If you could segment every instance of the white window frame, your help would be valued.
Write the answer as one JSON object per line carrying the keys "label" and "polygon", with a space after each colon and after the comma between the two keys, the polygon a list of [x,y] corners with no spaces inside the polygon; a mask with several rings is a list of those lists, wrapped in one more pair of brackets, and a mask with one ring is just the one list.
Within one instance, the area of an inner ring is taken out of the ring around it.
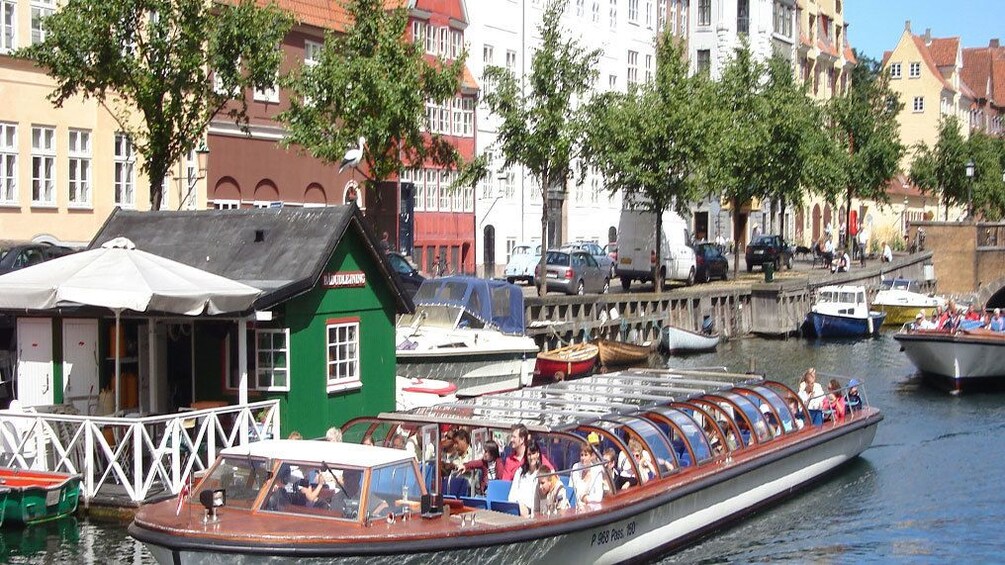
{"label": "white window frame", "polygon": [[462,135],[465,137],[474,137],[474,112],[475,102],[473,98],[466,98],[466,97],[462,99],[462,111],[461,115],[462,127]]}
{"label": "white window frame", "polygon": [[235,210],[240,209],[241,205],[241,200],[225,199],[218,199],[213,201],[213,208],[217,210]]}
{"label": "white window frame", "polygon": [[617,0],[610,0],[609,5],[609,25],[610,29],[615,30],[617,29],[617,11],[618,13],[617,4]]}
{"label": "white window frame", "polygon": [[[656,12],[656,32],[662,32],[666,25],[667,21],[667,13],[668,11],[667,0],[658,0]],[[672,33],[675,30],[671,30]]]}
{"label": "white window frame", "polygon": [[47,33],[41,23],[42,18],[50,16],[55,12],[56,6],[55,0],[32,0],[30,3],[31,25],[31,45],[43,42],[46,38]]}
{"label": "white window frame", "polygon": [[429,54],[435,54],[437,41],[435,27],[430,24],[427,21],[424,25],[425,52]]}
{"label": "white window frame", "polygon": [[645,81],[647,82],[651,81],[652,77],[652,70],[653,56],[650,54],[646,54],[644,58],[645,63],[644,72]]}
{"label": "white window frame", "polygon": [[711,15],[712,7],[711,9],[712,0],[697,0],[698,4],[697,25],[702,27],[711,25]]}
{"label": "white window frame", "polygon": [[912,108],[914,113],[923,113],[925,109],[925,101],[923,96],[914,96]]}
{"label": "white window frame", "polygon": [[617,78],[618,78],[616,74],[609,74],[609,78],[608,85],[610,90],[617,90],[618,87],[617,82]]}
{"label": "white window frame", "polygon": [[513,73],[516,73],[517,69],[517,52],[513,50],[507,50],[506,55],[506,68]]}
{"label": "white window frame", "polygon": [[639,0],[628,0],[627,21],[633,24],[638,24],[639,18]]}
{"label": "white window frame", "polygon": [[[465,187],[461,186],[454,186],[451,192],[452,204],[452,211],[457,212],[463,212],[465,205]],[[457,180],[457,174],[455,171],[451,171],[448,175],[449,186],[452,186]]]}
{"label": "white window frame", "polygon": [[599,0],[593,0],[591,9],[592,13],[592,22],[597,25],[600,21],[600,4]]}
{"label": "white window frame", "polygon": [[452,136],[462,136],[464,128],[463,119],[463,98],[459,97],[455,97],[452,101],[452,110],[453,114],[452,119]]}
{"label": "white window frame", "polygon": [[585,14],[585,0],[576,0],[576,6],[575,4],[576,14],[577,17],[583,17]]}
{"label": "white window frame", "polygon": [[405,171],[414,186],[414,211],[424,211],[426,207],[425,198],[425,177],[423,169],[418,169],[414,171]]}
{"label": "white window frame", "polygon": [[16,0],[0,0],[0,53],[7,53],[13,51],[17,46],[17,4]]}
{"label": "white window frame", "polygon": [[463,32],[451,29],[450,31],[451,37],[451,58],[456,59],[460,57],[464,50],[464,37]]}
{"label": "white window frame", "polygon": [[12,206],[18,204],[18,127],[16,123],[0,122],[0,206]]}
{"label": "white window frame", "polygon": [[893,79],[902,79],[902,65],[899,61],[895,63],[891,63],[889,68],[890,78]]}
{"label": "white window frame", "polygon": [[426,204],[425,209],[428,211],[438,211],[438,199],[439,195],[438,190],[438,177],[436,169],[425,169],[424,171],[426,191]]}
{"label": "white window frame", "polygon": [[909,62],[909,78],[913,79],[920,78],[921,74],[921,62]]}
{"label": "white window frame", "polygon": [[419,20],[412,20],[412,42],[424,48],[425,44],[425,23]]}
{"label": "white window frame", "polygon": [[[360,337],[360,321],[357,317],[344,319],[330,320],[326,323],[325,335],[326,349],[326,393],[331,393],[362,388],[360,370],[360,352],[362,341]],[[346,358],[333,357],[339,353],[339,346],[345,346]],[[343,329],[347,332],[345,336],[338,335]],[[332,331],[336,332],[334,342],[332,338]]]}
{"label": "white window frame", "polygon": [[439,210],[442,212],[448,212],[453,211],[452,204],[452,195],[449,189],[450,185],[450,172],[445,170],[439,170]]}
{"label": "white window frame", "polygon": [[56,201],[56,127],[49,126],[32,125],[31,131],[32,151],[32,189],[31,202],[32,206],[55,207]]}
{"label": "white window frame", "polygon": [[92,204],[92,134],[90,130],[80,129],[70,129],[68,133],[68,169],[67,173],[68,181],[68,208],[90,208]]}
{"label": "white window frame", "polygon": [[474,212],[474,186],[473,187],[470,183],[462,188],[463,194],[463,211],[469,213]]}
{"label": "white window frame", "polygon": [[[290,390],[290,330],[286,328],[261,328],[255,330],[254,342],[255,348],[255,389],[270,392],[284,392]],[[285,354],[285,365],[278,368],[275,359],[277,354]],[[261,361],[263,354],[268,355],[272,362],[270,367],[261,367]],[[285,372],[285,385],[276,385],[276,375]],[[282,336],[285,347],[277,348],[275,344],[275,338],[278,334]],[[261,338],[267,335],[270,336],[269,348],[262,348]],[[267,377],[266,383],[263,387],[263,377]]]}
{"label": "white window frame", "polygon": [[321,63],[321,53],[323,49],[323,43],[311,40],[304,40],[304,64],[309,67],[313,67]]}
{"label": "white window frame", "polygon": [[652,0],[645,0],[644,8],[645,22],[645,26],[651,30],[653,26],[653,9]]}
{"label": "white window frame", "polygon": [[439,27],[439,36],[438,53],[445,58],[449,56],[449,46],[450,40],[449,33],[450,31],[448,27]]}
{"label": "white window frame", "polygon": [[127,134],[120,132],[116,132],[114,140],[114,203],[124,208],[136,208],[136,196],[135,192],[136,184],[135,166],[136,162],[134,148]]}
{"label": "white window frame", "polygon": [[626,76],[626,83],[629,87],[638,83],[638,52],[633,50],[628,50],[627,57],[627,63],[626,67],[627,71]]}
{"label": "white window frame", "polygon": [[267,88],[263,89],[255,88],[253,96],[254,100],[258,102],[271,103],[278,104],[280,100],[280,95],[277,81],[275,81]]}

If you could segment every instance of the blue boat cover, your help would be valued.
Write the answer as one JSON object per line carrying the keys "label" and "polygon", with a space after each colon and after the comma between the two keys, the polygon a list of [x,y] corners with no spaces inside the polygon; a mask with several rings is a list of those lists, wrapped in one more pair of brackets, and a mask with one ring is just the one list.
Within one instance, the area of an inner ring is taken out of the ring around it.
{"label": "blue boat cover", "polygon": [[452,276],[424,280],[413,300],[416,306],[425,305],[442,305],[459,307],[481,320],[488,326],[496,328],[503,333],[521,335],[525,332],[523,291],[520,287],[503,281],[461,276]]}

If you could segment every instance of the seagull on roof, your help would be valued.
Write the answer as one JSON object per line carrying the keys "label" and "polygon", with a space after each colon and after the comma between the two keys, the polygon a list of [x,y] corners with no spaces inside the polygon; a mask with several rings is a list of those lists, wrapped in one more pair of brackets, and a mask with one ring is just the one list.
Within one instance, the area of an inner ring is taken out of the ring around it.
{"label": "seagull on roof", "polygon": [[364,137],[359,137],[358,142],[358,147],[352,148],[347,151],[344,156],[340,166],[339,173],[340,173],[347,167],[354,167],[358,166],[362,159],[365,142]]}

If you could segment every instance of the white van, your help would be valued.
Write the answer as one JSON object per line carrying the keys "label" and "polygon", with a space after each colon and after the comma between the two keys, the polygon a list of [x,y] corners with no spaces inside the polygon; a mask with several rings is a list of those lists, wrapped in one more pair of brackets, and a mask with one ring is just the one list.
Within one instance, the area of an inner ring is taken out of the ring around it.
{"label": "white van", "polygon": [[618,239],[618,256],[616,271],[621,281],[622,288],[627,291],[633,281],[647,282],[652,280],[653,267],[659,263],[664,281],[675,280],[684,281],[689,285],[694,284],[696,268],[695,257],[686,221],[677,213],[668,211],[663,214],[663,230],[661,246],[662,260],[657,263],[655,238],[656,226],[656,217],[654,213],[638,210],[623,209],[620,217]]}

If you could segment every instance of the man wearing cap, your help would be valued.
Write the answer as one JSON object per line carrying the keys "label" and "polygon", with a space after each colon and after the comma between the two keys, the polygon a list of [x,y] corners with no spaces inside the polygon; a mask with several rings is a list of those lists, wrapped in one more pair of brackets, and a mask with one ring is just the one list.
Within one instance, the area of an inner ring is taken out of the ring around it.
{"label": "man wearing cap", "polygon": [[846,410],[849,412],[863,409],[863,405],[858,388],[861,383],[858,379],[852,378],[849,383],[849,388],[846,400]]}

